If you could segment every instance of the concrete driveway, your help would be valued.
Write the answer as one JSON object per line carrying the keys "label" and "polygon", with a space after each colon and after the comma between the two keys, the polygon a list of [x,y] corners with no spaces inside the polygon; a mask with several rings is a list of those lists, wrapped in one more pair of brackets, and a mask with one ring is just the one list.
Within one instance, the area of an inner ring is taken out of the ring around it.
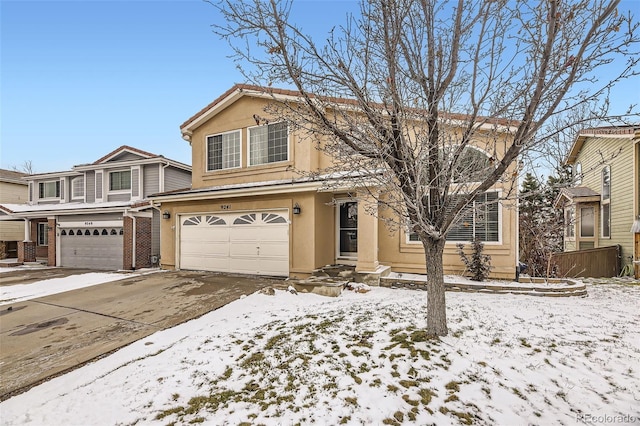
{"label": "concrete driveway", "polygon": [[[30,300],[0,307],[0,402],[43,381],[73,369],[160,330],[168,328],[197,317],[265,287],[283,287],[284,281],[270,278],[226,275],[206,272],[184,271],[159,271],[151,274],[126,278],[127,274],[120,280]],[[58,268],[52,269],[4,272],[0,276],[2,285],[25,283],[91,271]]]}

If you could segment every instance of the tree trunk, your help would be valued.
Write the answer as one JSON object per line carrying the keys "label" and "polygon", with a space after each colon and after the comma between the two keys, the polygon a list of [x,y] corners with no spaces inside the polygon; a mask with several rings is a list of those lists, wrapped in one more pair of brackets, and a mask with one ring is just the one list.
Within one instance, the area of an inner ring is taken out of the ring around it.
{"label": "tree trunk", "polygon": [[423,245],[425,249],[426,265],[428,281],[427,298],[427,334],[434,337],[439,336],[444,336],[448,334],[446,315],[446,308],[444,278],[443,273],[443,255],[445,240],[432,240],[426,237],[423,241]]}

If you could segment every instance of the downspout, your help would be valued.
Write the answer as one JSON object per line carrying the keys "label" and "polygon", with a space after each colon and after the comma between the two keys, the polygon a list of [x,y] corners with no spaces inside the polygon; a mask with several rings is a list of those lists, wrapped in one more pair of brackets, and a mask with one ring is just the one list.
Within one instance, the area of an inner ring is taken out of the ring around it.
{"label": "downspout", "polygon": [[165,190],[165,169],[170,166],[169,162],[166,162],[161,168],[161,174],[159,178],[159,192],[164,192]]}

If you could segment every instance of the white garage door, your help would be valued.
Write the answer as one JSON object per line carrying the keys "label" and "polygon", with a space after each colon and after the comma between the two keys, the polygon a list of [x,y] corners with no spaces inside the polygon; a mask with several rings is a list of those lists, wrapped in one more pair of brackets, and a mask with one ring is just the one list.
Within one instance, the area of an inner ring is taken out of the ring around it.
{"label": "white garage door", "polygon": [[93,227],[89,228],[66,228],[61,230],[60,235],[60,260],[61,266],[95,269],[115,270],[122,269],[123,265],[123,231],[122,227]]}
{"label": "white garage door", "polygon": [[277,276],[289,276],[289,228],[287,211],[266,212],[182,216],[180,220],[180,268],[185,269],[214,271]]}

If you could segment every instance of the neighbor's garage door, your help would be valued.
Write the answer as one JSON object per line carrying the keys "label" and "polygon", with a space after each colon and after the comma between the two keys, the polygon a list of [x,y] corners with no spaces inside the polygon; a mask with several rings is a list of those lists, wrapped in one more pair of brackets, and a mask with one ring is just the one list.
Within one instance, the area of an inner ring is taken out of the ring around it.
{"label": "neighbor's garage door", "polygon": [[217,214],[184,216],[180,217],[180,268],[185,269],[227,272],[263,275],[289,276],[289,228],[287,212],[274,211],[237,214]]}
{"label": "neighbor's garage door", "polygon": [[93,227],[89,228],[66,228],[61,230],[60,237],[60,254],[61,266],[95,269],[115,270],[122,269],[123,265],[123,231],[122,227],[118,227],[100,228]]}

